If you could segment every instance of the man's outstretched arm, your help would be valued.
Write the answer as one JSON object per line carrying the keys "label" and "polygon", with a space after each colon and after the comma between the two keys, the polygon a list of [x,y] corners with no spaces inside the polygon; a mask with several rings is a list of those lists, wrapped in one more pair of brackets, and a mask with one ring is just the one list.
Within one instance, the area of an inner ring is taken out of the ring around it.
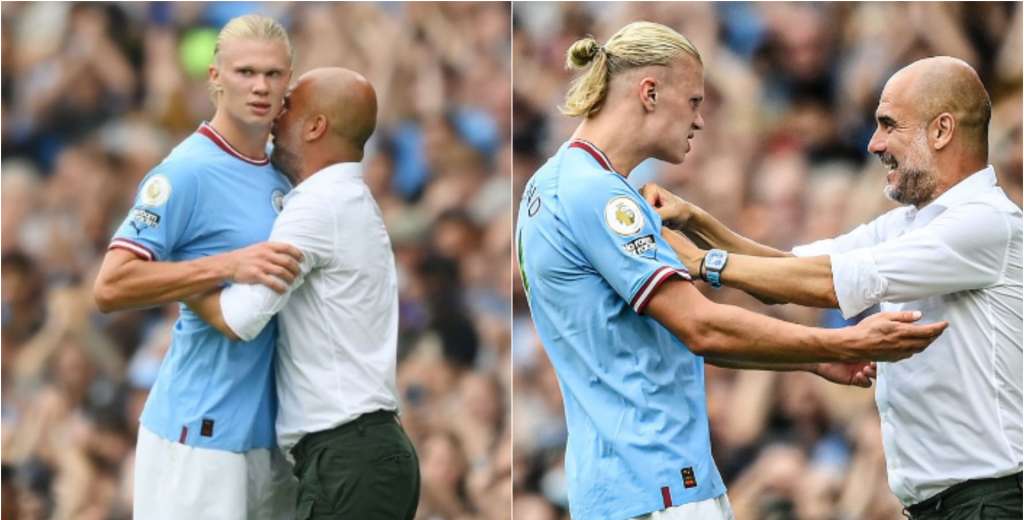
{"label": "man's outstretched arm", "polygon": [[652,182],[642,187],[641,192],[645,199],[660,215],[665,226],[684,233],[705,249],[715,248],[739,254],[762,257],[789,257],[794,255],[757,242],[741,235],[730,229],[705,210],[673,194]]}
{"label": "man's outstretched arm", "polygon": [[[829,256],[803,257],[761,257],[730,253],[727,265],[721,272],[722,284],[745,291],[763,301],[775,303],[794,303],[811,307],[834,308],[839,307],[834,285],[831,260]],[[663,227],[662,235],[691,273],[700,273],[700,265],[707,252],[676,232]]]}
{"label": "man's outstretched arm", "polygon": [[849,363],[837,362],[805,363],[766,363],[748,362],[705,356],[705,361],[712,365],[725,368],[747,370],[782,371],[803,371],[817,375],[833,383],[869,388],[877,375],[877,368],[875,362],[853,362]]}
{"label": "man's outstretched arm", "polygon": [[123,248],[112,248],[106,253],[94,286],[94,296],[99,309],[104,312],[152,306],[180,300],[210,291],[228,282],[264,284],[276,291],[283,292],[299,272],[300,251],[293,246],[279,243],[262,243],[235,251],[189,261],[175,262],[148,261]]}

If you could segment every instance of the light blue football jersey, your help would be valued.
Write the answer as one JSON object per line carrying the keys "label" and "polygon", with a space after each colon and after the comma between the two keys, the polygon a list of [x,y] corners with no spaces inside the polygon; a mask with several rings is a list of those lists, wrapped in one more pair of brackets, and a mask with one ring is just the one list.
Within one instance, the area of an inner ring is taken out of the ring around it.
{"label": "light blue football jersey", "polygon": [[[238,249],[266,240],[291,184],[266,161],[254,161],[241,155],[206,123],[181,143],[142,181],[132,210],[116,232],[110,247],[131,250],[144,259],[156,261],[186,261]],[[193,446],[238,452],[276,446],[274,425],[277,407],[273,370],[277,329],[275,319],[251,342],[232,342],[182,304],[172,332],[172,340],[142,413],[141,422],[146,428],[166,439]]]}
{"label": "light blue football jersey", "polygon": [[536,329],[557,374],[563,398],[568,429],[566,464],[570,511],[574,518],[623,519],[719,496],[726,490],[712,457],[705,396],[703,360],[654,319],[642,314],[657,286],[673,276],[691,277],[660,233],[661,219],[624,177],[614,172],[606,156],[589,142],[577,140],[564,144],[529,180],[520,206],[516,236],[521,272]]}

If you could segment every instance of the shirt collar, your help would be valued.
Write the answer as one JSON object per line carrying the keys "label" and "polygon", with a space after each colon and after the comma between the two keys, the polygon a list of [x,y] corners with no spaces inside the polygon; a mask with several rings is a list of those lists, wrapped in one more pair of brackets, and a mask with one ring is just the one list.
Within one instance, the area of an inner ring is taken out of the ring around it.
{"label": "shirt collar", "polygon": [[357,162],[345,162],[343,163],[336,163],[323,168],[301,182],[286,196],[286,200],[294,194],[300,192],[311,190],[316,190],[320,187],[325,186],[333,179],[350,177],[361,180],[363,168],[361,163]]}
{"label": "shirt collar", "polygon": [[231,143],[207,122],[203,121],[196,132],[210,140],[220,148],[231,156],[250,164],[261,166],[269,164],[270,160],[269,155],[265,155],[262,159],[253,158],[243,154],[230,144]]}
{"label": "shirt collar", "polygon": [[993,165],[988,165],[987,167],[968,176],[947,190],[925,207],[917,210],[911,206],[908,214],[912,219],[919,216],[935,216],[949,208],[972,200],[978,195],[996,185],[996,177]]}

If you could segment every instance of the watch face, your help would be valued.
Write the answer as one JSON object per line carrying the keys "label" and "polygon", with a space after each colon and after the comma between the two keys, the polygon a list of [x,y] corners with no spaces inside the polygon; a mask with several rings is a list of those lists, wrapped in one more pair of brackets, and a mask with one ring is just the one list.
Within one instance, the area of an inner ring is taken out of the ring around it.
{"label": "watch face", "polygon": [[717,250],[712,250],[706,255],[705,264],[706,269],[713,270],[719,270],[725,265],[726,255],[723,251]]}

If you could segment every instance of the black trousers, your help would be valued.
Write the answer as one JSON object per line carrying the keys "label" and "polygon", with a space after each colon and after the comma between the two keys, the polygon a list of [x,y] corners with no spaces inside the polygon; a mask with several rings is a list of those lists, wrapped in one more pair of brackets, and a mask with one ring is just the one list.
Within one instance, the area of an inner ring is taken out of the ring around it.
{"label": "black trousers", "polygon": [[356,420],[333,429],[306,435],[291,451],[295,459],[294,473],[299,480],[296,520],[324,519],[411,520],[415,515],[419,499],[420,487],[419,462],[414,448],[393,412],[380,411],[360,416]]}
{"label": "black trousers", "polygon": [[929,499],[909,507],[905,511],[912,520],[1019,520],[1024,517],[1021,472],[1007,477],[966,481],[951,487]]}

